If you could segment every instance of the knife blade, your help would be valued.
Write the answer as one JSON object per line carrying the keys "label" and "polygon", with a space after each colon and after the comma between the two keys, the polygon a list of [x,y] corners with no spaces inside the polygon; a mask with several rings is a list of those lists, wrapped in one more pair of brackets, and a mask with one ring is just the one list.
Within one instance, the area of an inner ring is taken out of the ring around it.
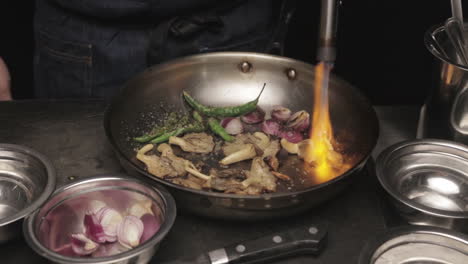
{"label": "knife blade", "polygon": [[318,224],[311,224],[279,233],[274,233],[251,240],[233,244],[206,252],[194,258],[181,258],[165,262],[162,264],[223,264],[256,263],[275,260],[275,259],[304,254],[310,254],[319,255],[325,245],[328,229],[328,224],[324,223]]}

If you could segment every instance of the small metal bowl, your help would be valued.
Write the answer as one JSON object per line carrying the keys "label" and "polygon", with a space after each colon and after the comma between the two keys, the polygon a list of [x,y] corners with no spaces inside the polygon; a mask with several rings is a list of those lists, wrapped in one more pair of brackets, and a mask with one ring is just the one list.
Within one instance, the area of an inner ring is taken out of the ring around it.
{"label": "small metal bowl", "polygon": [[55,171],[50,161],[43,155],[29,148],[23,146],[8,144],[0,144],[0,243],[8,241],[20,235],[22,219],[31,213],[43,204],[52,193],[55,187],[56,176]]}
{"label": "small metal bowl", "polygon": [[[30,247],[40,255],[55,263],[68,264],[73,263],[114,264],[132,263],[139,264],[148,263],[157,250],[160,243],[167,234],[175,221],[176,211],[176,205],[171,195],[164,189],[150,187],[137,180],[119,176],[103,176],[84,179],[58,189],[46,203],[40,209],[26,218],[23,229],[26,240]],[[135,248],[107,257],[84,257],[66,256],[56,252],[70,244],[70,235],[74,233],[82,233],[84,229],[83,218],[92,201],[100,201],[106,203],[110,207],[122,213],[128,209],[131,205],[144,199],[152,202],[151,209],[154,215],[159,218],[161,225],[158,231],[149,239]]]}
{"label": "small metal bowl", "polygon": [[392,229],[378,236],[366,244],[361,252],[358,264],[423,264],[421,263],[434,264],[464,264],[468,263],[468,236],[453,231],[436,227],[420,226],[413,226],[409,227],[401,227]]}
{"label": "small metal bowl", "polygon": [[392,203],[403,218],[411,224],[436,226],[463,231],[468,231],[468,148],[464,145],[449,141],[443,140],[424,139],[404,142],[393,145],[382,152],[377,159],[376,164],[377,175],[378,179],[391,198]]}

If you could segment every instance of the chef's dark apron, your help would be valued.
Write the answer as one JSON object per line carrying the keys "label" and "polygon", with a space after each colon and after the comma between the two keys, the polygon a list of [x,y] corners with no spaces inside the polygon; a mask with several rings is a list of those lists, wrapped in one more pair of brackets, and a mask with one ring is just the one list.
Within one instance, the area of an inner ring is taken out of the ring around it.
{"label": "chef's dark apron", "polygon": [[273,13],[272,0],[241,0],[215,1],[210,4],[210,0],[170,0],[165,3],[154,3],[149,0],[38,0],[35,21],[35,36],[36,40],[34,66],[36,96],[44,98],[88,98],[92,97],[109,98],[116,94],[127,80],[147,67],[173,58],[192,54],[219,51],[243,51],[266,52],[271,51],[272,39],[278,26],[277,17]]}

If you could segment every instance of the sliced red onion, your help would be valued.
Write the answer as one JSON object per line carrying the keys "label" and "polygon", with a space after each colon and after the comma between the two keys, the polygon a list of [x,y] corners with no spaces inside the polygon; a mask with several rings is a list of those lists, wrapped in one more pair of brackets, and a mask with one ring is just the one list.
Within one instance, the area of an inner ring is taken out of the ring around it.
{"label": "sliced red onion", "polygon": [[303,140],[303,134],[298,131],[294,130],[284,130],[279,132],[279,137],[283,138],[289,142],[293,143],[297,143]]}
{"label": "sliced red onion", "polygon": [[291,110],[285,107],[277,105],[278,106],[274,106],[271,112],[271,116],[272,118],[281,122],[285,122],[290,118],[292,113]]}
{"label": "sliced red onion", "polygon": [[265,116],[265,111],[264,111],[259,107],[257,107],[256,110],[253,111],[247,114],[242,116],[241,119],[244,123],[251,124],[255,124],[259,123],[263,121]]}
{"label": "sliced red onion", "polygon": [[141,221],[143,222],[144,228],[143,233],[140,239],[140,243],[143,243],[152,237],[159,229],[161,225],[161,223],[159,219],[153,215],[151,214],[146,214],[141,217]]}
{"label": "sliced red onion", "polygon": [[242,133],[243,131],[243,125],[240,119],[241,118],[235,117],[237,118],[231,117],[229,117],[222,120],[221,121],[221,125],[226,131],[228,133],[232,135],[236,135]]}
{"label": "sliced red onion", "polygon": [[120,223],[123,219],[119,212],[111,208],[107,207],[103,207],[95,214],[87,213],[84,218],[85,233],[89,238],[98,243],[113,242],[117,241],[117,229]]}
{"label": "sliced red onion", "polygon": [[128,248],[133,248],[139,245],[141,236],[142,236],[144,228],[143,222],[138,218],[131,215],[127,215],[119,225],[117,234],[119,243]]}
{"label": "sliced red onion", "polygon": [[[72,243],[71,242],[67,244],[66,244],[59,248],[54,249],[52,250],[56,252],[64,256],[68,256],[72,257],[77,256],[79,255],[75,253],[72,247]],[[72,237],[71,239],[73,239]]]}
{"label": "sliced red onion", "polygon": [[89,213],[96,214],[101,208],[106,207],[106,204],[103,202],[99,200],[91,200],[88,204],[87,208],[87,212]]}
{"label": "sliced red onion", "polygon": [[120,223],[123,219],[123,218],[119,212],[111,208],[107,207],[103,207],[98,211],[96,215],[98,219],[99,222],[103,228],[103,229],[105,236],[106,242],[115,242],[117,239],[117,229]]}
{"label": "sliced red onion", "polygon": [[106,257],[116,255],[123,252],[127,251],[129,249],[124,248],[120,243],[116,242],[117,243],[112,243],[101,245],[99,247],[96,251],[92,253],[92,257]]}
{"label": "sliced red onion", "polygon": [[295,113],[291,116],[287,122],[286,127],[296,130],[300,132],[304,131],[309,127],[310,123],[310,117],[309,113],[303,110]]}
{"label": "sliced red onion", "polygon": [[98,249],[99,245],[87,237],[83,234],[72,234],[71,237],[71,246],[74,253],[78,255],[88,255],[92,253]]}
{"label": "sliced red onion", "polygon": [[91,239],[96,242],[99,243],[105,243],[106,241],[106,236],[104,232],[104,230],[97,217],[95,214],[85,214],[84,219],[85,234]]}
{"label": "sliced red onion", "polygon": [[264,121],[261,126],[263,132],[267,134],[272,135],[278,136],[281,128],[281,125],[275,120],[270,119]]}
{"label": "sliced red onion", "polygon": [[142,201],[134,203],[128,210],[128,214],[135,216],[139,218],[146,214],[153,214],[151,207],[152,205],[152,201],[148,199]]}

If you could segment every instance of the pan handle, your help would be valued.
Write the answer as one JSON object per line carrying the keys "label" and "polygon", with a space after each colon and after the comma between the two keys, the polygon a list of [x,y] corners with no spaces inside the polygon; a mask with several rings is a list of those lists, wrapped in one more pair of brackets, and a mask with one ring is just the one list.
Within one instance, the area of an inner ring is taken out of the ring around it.
{"label": "pan handle", "polygon": [[271,234],[260,238],[230,245],[226,247],[211,251],[208,253],[211,263],[223,264],[226,263],[232,264],[239,263],[248,263],[267,262],[279,258],[302,254],[313,254],[318,255],[324,246],[327,234],[328,224],[321,224],[304,226],[284,232]]}

